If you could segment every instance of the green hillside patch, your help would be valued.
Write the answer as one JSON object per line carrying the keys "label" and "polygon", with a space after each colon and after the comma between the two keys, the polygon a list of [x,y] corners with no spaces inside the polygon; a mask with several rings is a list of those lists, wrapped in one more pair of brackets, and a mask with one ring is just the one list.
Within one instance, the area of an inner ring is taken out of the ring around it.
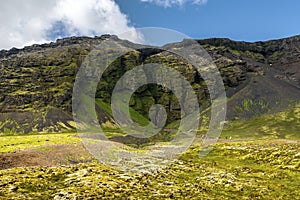
{"label": "green hillside patch", "polygon": [[18,151],[22,151],[29,148],[33,148],[51,145],[70,144],[77,144],[80,142],[80,138],[77,137],[76,134],[41,134],[39,135],[32,135],[10,136],[0,136],[0,153],[10,152],[8,153],[10,153]]}
{"label": "green hillside patch", "polygon": [[244,138],[253,139],[300,139],[300,104],[298,104],[293,108],[291,108],[286,111],[281,112],[274,114],[265,114],[258,117],[254,117],[250,119],[244,120],[238,120],[230,122],[224,126],[227,127],[223,131],[221,136],[222,138],[231,137],[235,139],[246,139]]}
{"label": "green hillside patch", "polygon": [[[145,126],[149,124],[149,120],[146,118],[141,114],[136,111],[132,108],[130,106],[129,110],[132,120],[136,122],[138,124],[142,126]],[[96,99],[95,101],[97,105],[98,105],[108,113],[112,116],[111,105],[112,104],[106,103],[100,99]]]}
{"label": "green hillside patch", "polygon": [[[104,124],[102,124],[102,128],[104,133],[107,138],[111,138],[110,139],[114,137],[124,136],[128,133],[125,133],[119,128],[115,125],[113,126],[108,126],[108,124],[114,124],[116,123],[112,121],[108,121]],[[149,124],[149,120],[147,119],[141,114],[130,107],[129,110],[131,119],[135,122],[140,126],[145,126]],[[96,100],[95,98],[95,103],[102,109],[106,112],[112,117],[111,104],[105,102],[101,99],[97,98]],[[109,120],[113,120],[113,116],[112,118]],[[123,140],[127,140],[125,137]]]}

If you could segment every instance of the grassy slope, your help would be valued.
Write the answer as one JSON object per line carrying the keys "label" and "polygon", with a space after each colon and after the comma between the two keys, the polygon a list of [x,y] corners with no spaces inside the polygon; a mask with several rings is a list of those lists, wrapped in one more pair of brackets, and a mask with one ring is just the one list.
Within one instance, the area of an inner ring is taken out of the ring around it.
{"label": "grassy slope", "polygon": [[224,129],[221,137],[224,138],[232,136],[235,139],[295,139],[300,139],[300,104],[298,104],[294,107],[290,108],[286,111],[273,114],[267,114],[256,117],[246,120],[239,120],[227,123],[227,128]]}
{"label": "grassy slope", "polygon": [[[148,125],[149,121],[149,120],[144,117],[144,116],[140,114],[132,108],[129,108],[129,111],[133,120],[137,123],[142,126]],[[110,104],[104,102],[100,99],[96,99],[95,102],[103,109],[108,113],[111,115],[112,115],[111,106]]]}

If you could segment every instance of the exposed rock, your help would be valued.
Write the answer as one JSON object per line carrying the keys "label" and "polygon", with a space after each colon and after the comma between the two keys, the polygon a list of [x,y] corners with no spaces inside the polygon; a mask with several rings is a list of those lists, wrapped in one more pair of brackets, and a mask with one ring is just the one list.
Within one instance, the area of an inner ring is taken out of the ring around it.
{"label": "exposed rock", "polygon": [[[149,63],[160,63],[171,67],[177,70],[186,77],[194,89],[202,108],[209,106],[209,93],[205,83],[201,77],[191,65],[187,63],[181,58],[164,51],[119,40],[116,36],[104,35],[96,38],[82,37],[75,37],[60,39],[49,44],[35,45],[21,49],[1,50],[0,56],[0,131],[30,132],[35,131],[55,132],[75,128],[72,122],[72,93],[76,74],[83,61],[93,48],[108,38],[120,41],[123,46],[139,48],[117,59],[105,72],[103,77],[99,83],[96,97],[110,104],[111,94],[116,83],[125,72],[132,69],[136,66]],[[231,100],[228,118],[241,117],[247,117],[271,110],[276,106],[273,101],[268,102],[270,106],[265,110],[257,109],[252,113],[238,115],[240,114],[234,111],[245,99],[257,99],[267,101],[266,94],[272,95],[274,85],[280,85],[285,92],[285,96],[281,107],[287,107],[287,101],[296,100],[295,96],[299,95],[300,79],[300,53],[299,48],[300,36],[285,39],[253,43],[232,41],[228,39],[210,39],[198,41],[211,56],[221,72],[228,97],[232,97],[235,94],[239,93],[239,100]],[[155,85],[146,85],[139,88],[133,95],[129,106],[147,118],[149,110],[153,104],[163,104],[168,114],[167,124],[181,119],[180,106],[174,94],[167,88]],[[97,104],[96,106],[100,123],[110,122],[116,125],[111,115]],[[170,49],[191,44],[191,40],[185,40],[180,43],[165,45]],[[262,87],[265,94],[252,92],[256,88],[260,88],[264,79],[272,82],[267,88],[266,84]],[[251,88],[249,94],[238,92],[245,88]],[[248,96],[251,92],[255,96]],[[282,99],[282,95],[276,99]]]}

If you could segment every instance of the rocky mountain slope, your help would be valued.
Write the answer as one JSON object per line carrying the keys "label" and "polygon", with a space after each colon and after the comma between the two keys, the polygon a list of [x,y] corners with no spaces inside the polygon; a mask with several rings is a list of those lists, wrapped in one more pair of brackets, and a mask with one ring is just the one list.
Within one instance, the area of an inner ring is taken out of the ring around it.
{"label": "rocky mountain slope", "polygon": [[[139,65],[153,62],[165,64],[177,70],[187,78],[197,95],[200,105],[203,109],[209,106],[209,94],[204,81],[194,68],[182,59],[161,50],[147,46],[143,46],[120,40],[114,36],[104,35],[96,38],[80,37],[74,37],[61,39],[49,44],[35,45],[21,49],[14,48],[8,51],[4,50],[0,51],[0,131],[8,133],[49,132],[69,131],[75,129],[72,114],[72,94],[76,73],[86,57],[94,47],[100,44],[104,40],[111,38],[118,41],[124,46],[135,47],[139,49],[118,58],[105,72],[103,77],[99,83],[96,97],[99,101],[95,106],[98,114],[98,118],[101,123],[109,128],[118,126],[113,119],[109,107],[111,93],[116,83],[125,72]],[[232,41],[228,39],[210,39],[197,41],[210,54],[222,75],[228,98],[228,109],[227,118],[231,120],[241,118],[249,118],[264,113],[281,111],[295,101],[299,101],[300,93],[300,36],[264,42],[249,43]],[[154,85],[145,85],[135,92],[131,99],[130,105],[135,113],[137,119],[148,118],[148,111],[153,104],[162,104],[166,108],[168,115],[167,123],[169,124],[180,119],[180,109],[179,104],[174,95],[166,88]],[[176,48],[187,44],[184,42],[167,45],[169,49]]]}

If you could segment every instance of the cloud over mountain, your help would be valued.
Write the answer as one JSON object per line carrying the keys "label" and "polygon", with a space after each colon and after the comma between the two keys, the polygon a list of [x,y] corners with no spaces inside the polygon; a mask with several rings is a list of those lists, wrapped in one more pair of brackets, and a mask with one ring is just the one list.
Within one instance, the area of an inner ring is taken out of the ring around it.
{"label": "cloud over mountain", "polygon": [[0,49],[7,49],[13,47],[21,47],[35,43],[40,43],[50,41],[60,37],[64,37],[74,35],[85,35],[89,36],[105,34],[105,33],[116,34],[128,31],[133,32],[125,38],[136,42],[141,40],[139,33],[135,29],[135,28],[129,25],[129,20],[127,16],[121,12],[119,6],[112,0],[42,0],[28,0],[24,1],[14,0],[5,0],[1,2],[0,13],[0,21],[1,25],[0,30]]}

